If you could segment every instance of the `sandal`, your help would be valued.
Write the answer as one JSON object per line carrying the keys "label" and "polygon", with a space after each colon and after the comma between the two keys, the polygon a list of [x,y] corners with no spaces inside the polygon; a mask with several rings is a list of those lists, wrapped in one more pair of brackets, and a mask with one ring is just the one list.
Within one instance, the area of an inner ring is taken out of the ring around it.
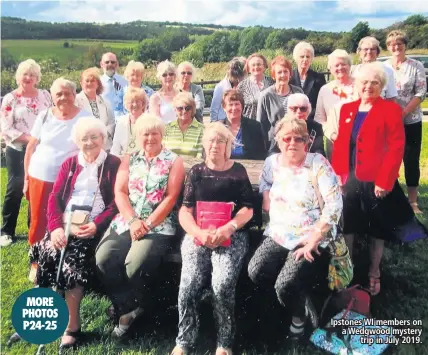
{"label": "sandal", "polygon": [[419,209],[418,204],[416,201],[414,202],[410,202],[410,204],[412,208],[414,213],[417,214],[422,214],[423,212]]}
{"label": "sandal", "polygon": [[61,343],[59,346],[58,354],[60,355],[65,353],[68,349],[75,349],[78,345],[80,339],[82,335],[81,329],[76,330],[78,331],[68,331],[66,330],[63,335],[72,337],[75,339],[74,342],[70,343]]}
{"label": "sandal", "polygon": [[232,355],[232,350],[229,348],[218,347],[216,350],[216,354],[214,355]]}
{"label": "sandal", "polygon": [[[143,312],[143,308],[139,307],[134,310],[126,314],[122,315],[119,319],[119,323],[114,329],[112,332],[112,336],[117,338],[121,338],[125,336],[133,323]],[[120,321],[123,317],[127,317],[131,315],[131,319],[130,319],[128,324],[126,325],[120,323]]]}
{"label": "sandal", "polygon": [[380,287],[380,277],[369,276],[369,291],[372,296],[379,294],[381,288]]}
{"label": "sandal", "polygon": [[170,355],[185,355],[187,352],[186,353],[185,349],[178,345],[176,345],[172,351]]}

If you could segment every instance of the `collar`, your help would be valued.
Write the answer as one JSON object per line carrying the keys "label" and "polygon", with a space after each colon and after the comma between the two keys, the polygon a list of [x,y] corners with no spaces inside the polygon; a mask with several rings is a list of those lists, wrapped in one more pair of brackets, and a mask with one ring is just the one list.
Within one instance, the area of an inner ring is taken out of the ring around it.
{"label": "collar", "polygon": [[145,151],[143,150],[138,151],[138,153],[136,154],[140,155],[149,166],[149,167],[155,162],[159,161],[163,155],[166,151],[166,149],[163,144],[160,153],[156,156],[151,159],[151,161],[148,160],[145,154]]}
{"label": "collar", "polygon": [[86,168],[93,165],[94,164],[96,164],[99,168],[99,165],[100,167],[107,157],[107,153],[102,149],[99,154],[95,161],[92,163],[87,162],[84,157],[82,151],[79,151],[77,159],[78,160],[78,164],[82,166],[84,168]]}
{"label": "collar", "polygon": [[[196,121],[197,120],[193,118],[191,124],[190,123],[189,127],[198,128],[199,128],[201,124],[200,123]],[[178,127],[178,128],[180,127],[178,123],[178,119],[175,120],[169,123],[170,126],[173,127]]]}

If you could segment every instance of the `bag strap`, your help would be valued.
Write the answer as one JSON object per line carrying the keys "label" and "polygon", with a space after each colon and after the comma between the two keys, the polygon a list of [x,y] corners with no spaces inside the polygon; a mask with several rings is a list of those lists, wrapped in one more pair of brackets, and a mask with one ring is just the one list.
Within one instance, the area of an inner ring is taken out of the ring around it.
{"label": "bag strap", "polygon": [[105,164],[105,160],[106,160],[108,156],[107,156],[103,162],[102,165],[101,170],[98,181],[97,188],[95,192],[91,207],[91,211],[93,209],[97,194],[100,188],[100,185],[104,169]]}

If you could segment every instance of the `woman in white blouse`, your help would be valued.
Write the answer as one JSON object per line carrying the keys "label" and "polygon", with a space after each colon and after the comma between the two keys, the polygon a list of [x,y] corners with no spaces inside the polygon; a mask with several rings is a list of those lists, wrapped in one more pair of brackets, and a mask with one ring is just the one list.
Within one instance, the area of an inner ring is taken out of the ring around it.
{"label": "woman in white blouse", "polygon": [[24,184],[24,159],[26,147],[31,137],[30,133],[38,114],[52,105],[51,97],[48,91],[36,88],[41,78],[40,66],[33,59],[29,59],[20,63],[16,72],[16,81],[18,88],[5,95],[2,101],[0,114],[1,132],[6,144],[6,166],[8,174],[8,182],[2,211],[3,223],[1,230],[0,245],[2,247],[10,245],[14,240],[16,227],[22,198],[22,192]]}
{"label": "woman in white blouse", "polygon": [[82,89],[80,93],[76,95],[76,105],[89,112],[96,118],[100,119],[104,123],[107,128],[107,137],[104,148],[108,151],[111,147],[115,128],[115,120],[113,110],[108,101],[104,100],[101,95],[103,91],[102,83],[100,79],[99,70],[96,68],[89,68],[82,72],[80,81]]}
{"label": "woman in white blouse", "polygon": [[144,89],[142,88],[130,88],[126,93],[124,97],[124,105],[129,113],[118,118],[118,120],[111,150],[111,154],[121,157],[126,154],[134,153],[140,149],[137,144],[135,124],[139,117],[144,113],[147,106],[148,99]]}

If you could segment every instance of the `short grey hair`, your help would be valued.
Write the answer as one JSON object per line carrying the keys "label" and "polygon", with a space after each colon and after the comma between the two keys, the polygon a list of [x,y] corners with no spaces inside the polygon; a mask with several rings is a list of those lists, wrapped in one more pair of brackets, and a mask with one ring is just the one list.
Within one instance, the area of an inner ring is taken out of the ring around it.
{"label": "short grey hair", "polygon": [[190,62],[188,61],[184,61],[180,63],[177,68],[178,73],[180,73],[183,68],[188,67],[190,67],[193,75],[194,73],[195,75],[196,70],[195,66]]}
{"label": "short grey hair", "polygon": [[308,108],[308,116],[311,112],[312,108],[309,98],[304,94],[302,93],[293,93],[295,94],[291,94],[288,98],[287,104],[287,108],[288,110],[291,106],[292,107],[303,104],[307,106]]}
{"label": "short grey hair", "polygon": [[41,70],[40,66],[37,62],[32,59],[27,59],[19,64],[16,73],[15,77],[17,85],[19,86],[20,84],[21,79],[25,72],[29,72],[34,75],[37,76],[36,84],[40,83],[41,77]]}
{"label": "short grey hair", "polygon": [[352,64],[352,59],[351,57],[346,50],[340,49],[336,49],[329,55],[328,56],[328,69],[331,71],[332,62],[334,58],[344,59],[350,67]]}
{"label": "short grey hair", "polygon": [[196,112],[196,103],[191,93],[187,92],[179,92],[173,99],[173,104],[174,108],[178,106],[181,102],[192,107],[192,118],[195,116]]}
{"label": "short grey hair", "polygon": [[142,133],[145,133],[151,130],[158,130],[163,138],[164,135],[165,129],[165,124],[161,119],[161,118],[153,114],[147,113],[143,113],[137,120],[135,124],[136,133],[137,137]]}
{"label": "short grey hair", "polygon": [[314,58],[315,53],[314,48],[310,43],[305,41],[301,41],[294,47],[293,52],[293,57],[296,62],[298,57],[301,51],[306,50],[310,51],[312,58]]}
{"label": "short grey hair", "polygon": [[72,139],[74,143],[78,146],[80,146],[81,139],[88,131],[93,130],[98,131],[103,137],[105,143],[108,135],[107,128],[101,120],[96,118],[92,116],[86,116],[79,118],[73,127],[72,132]]}
{"label": "short grey hair", "polygon": [[221,122],[212,122],[207,124],[204,130],[202,140],[205,150],[205,145],[210,137],[214,134],[221,138],[226,140],[226,147],[225,158],[230,159],[232,152],[232,146],[235,142],[235,138],[232,132]]}
{"label": "short grey hair", "polygon": [[361,51],[363,44],[367,42],[368,43],[372,45],[376,46],[377,50],[377,54],[378,56],[381,50],[380,45],[380,43],[375,37],[371,36],[366,36],[360,40],[358,46],[357,51],[358,55]]}
{"label": "short grey hair", "polygon": [[166,60],[161,62],[160,62],[157,67],[157,71],[156,75],[157,79],[161,80],[163,74],[165,73],[172,72],[176,75],[177,73],[176,67],[174,63],[168,60]]}
{"label": "short grey hair", "polygon": [[73,82],[69,80],[64,78],[65,77],[60,77],[53,81],[50,90],[51,95],[54,96],[53,93],[57,91],[53,91],[58,87],[64,87],[72,91],[75,96],[76,94],[76,84]]}
{"label": "short grey hair", "polygon": [[374,74],[377,79],[380,83],[381,87],[382,90],[386,84],[387,79],[384,68],[382,63],[378,62],[370,62],[372,63],[361,64],[361,66],[357,73],[356,72],[355,79],[356,81],[360,81],[367,80],[367,75],[370,74]]}

